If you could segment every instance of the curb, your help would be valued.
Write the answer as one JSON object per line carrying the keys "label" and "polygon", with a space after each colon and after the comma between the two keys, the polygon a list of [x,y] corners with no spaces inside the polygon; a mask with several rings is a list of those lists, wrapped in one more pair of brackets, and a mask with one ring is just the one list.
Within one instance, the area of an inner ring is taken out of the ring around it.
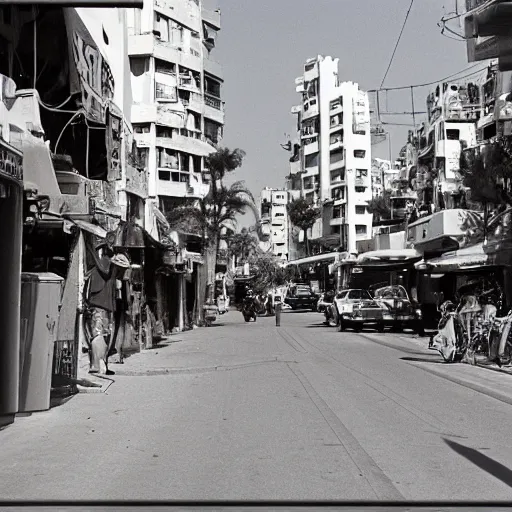
{"label": "curb", "polygon": [[128,370],[117,373],[115,375],[124,376],[154,376],[165,375],[188,374],[211,373],[218,371],[227,371],[274,363],[286,363],[290,361],[281,361],[276,357],[271,359],[251,362],[228,365],[219,365],[203,367],[185,368],[162,368],[142,370]]}

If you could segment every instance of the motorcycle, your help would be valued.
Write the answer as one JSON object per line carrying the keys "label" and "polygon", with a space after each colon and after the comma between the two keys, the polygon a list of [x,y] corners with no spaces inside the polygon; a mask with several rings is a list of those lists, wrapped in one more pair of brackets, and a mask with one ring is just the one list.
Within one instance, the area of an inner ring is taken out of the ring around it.
{"label": "motorcycle", "polygon": [[441,315],[438,326],[438,332],[431,337],[428,348],[432,350],[438,351],[446,362],[454,362],[460,354],[460,340],[458,320],[455,304],[450,301],[445,301],[437,308]]}
{"label": "motorcycle", "polygon": [[245,322],[249,322],[252,318],[255,322],[257,319],[257,314],[255,301],[253,297],[245,297],[242,304],[241,311],[244,318]]}

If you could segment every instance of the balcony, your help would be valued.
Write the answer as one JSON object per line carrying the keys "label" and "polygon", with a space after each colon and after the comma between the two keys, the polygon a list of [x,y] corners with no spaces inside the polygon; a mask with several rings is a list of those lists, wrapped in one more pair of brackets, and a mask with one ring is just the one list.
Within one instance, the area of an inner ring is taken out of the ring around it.
{"label": "balcony", "polygon": [[413,223],[409,224],[407,231],[407,248],[413,247],[424,253],[438,252],[439,253],[458,249],[464,246],[468,231],[472,225],[480,225],[482,222],[482,213],[473,211],[460,209],[452,209],[448,210],[443,210],[421,219]]}
{"label": "balcony", "polygon": [[311,138],[305,140],[304,150],[304,154],[307,155],[311,154],[316,153],[320,150],[319,149],[318,137],[309,137]]}
{"label": "balcony", "polygon": [[223,102],[217,97],[206,93],[204,96],[204,116],[220,124],[224,124],[224,109]]}
{"label": "balcony", "polygon": [[132,104],[131,109],[131,122],[143,124],[152,123],[156,122],[157,118],[157,106],[154,104]]}
{"label": "balcony", "polygon": [[190,92],[189,99],[185,100],[186,99],[180,98],[181,104],[189,110],[193,111],[202,115],[204,108],[203,98],[201,94]]}
{"label": "balcony", "polygon": [[202,20],[206,23],[219,30],[221,29],[221,14],[220,10],[212,10],[202,7],[201,14]]}
{"label": "balcony", "polygon": [[188,137],[180,135],[173,135],[173,138],[165,137],[156,137],[156,144],[157,146],[171,149],[199,156],[206,156],[215,151],[215,148],[205,141],[204,137],[196,138]]}
{"label": "balcony", "polygon": [[203,68],[205,72],[223,81],[223,73],[222,66],[217,62],[208,57],[203,57]]}
{"label": "balcony", "polygon": [[134,133],[134,139],[138,148],[148,148],[152,146],[153,139],[153,135],[150,133]]}
{"label": "balcony", "polygon": [[342,138],[337,138],[339,139],[335,139],[334,142],[331,142],[329,148],[331,151],[334,150],[343,148],[344,142]]}
{"label": "balcony", "polygon": [[329,167],[329,170],[332,171],[343,168],[345,166],[345,162],[343,158],[342,159],[334,161],[331,160]]}
{"label": "balcony", "polygon": [[[184,109],[181,103],[169,105],[170,104],[160,104],[156,106],[156,122],[161,125],[179,129],[185,128],[185,114]],[[202,105],[202,100],[199,104]],[[198,110],[201,112],[201,109]],[[133,106],[132,111],[133,113]]]}
{"label": "balcony", "polygon": [[343,217],[338,217],[330,219],[330,223],[329,221],[330,226],[340,226],[345,224],[345,218]]}
{"label": "balcony", "polygon": [[128,36],[128,56],[139,56],[152,55],[154,50],[154,35],[151,33],[145,33],[147,34],[133,35]]}
{"label": "balcony", "polygon": [[191,1],[176,2],[175,0],[155,0],[154,5],[156,11],[190,29],[199,32],[202,30],[201,23],[202,13],[197,2]]}
{"label": "balcony", "polygon": [[202,90],[198,86],[194,78],[188,75],[180,75],[177,82],[178,84],[178,88],[184,90],[189,91],[196,94],[200,94]]}
{"label": "balcony", "polygon": [[166,168],[157,168],[157,193],[159,196],[178,197],[203,197],[208,192],[209,186],[203,183],[200,183],[196,177],[190,173]]}
{"label": "balcony", "polygon": [[304,104],[304,109],[302,119],[305,120],[319,115],[319,108],[318,103],[316,99],[312,100],[307,100]]}
{"label": "balcony", "polygon": [[154,57],[169,62],[175,63],[197,72],[201,72],[202,64],[202,58],[191,53],[183,48],[178,47],[174,44],[168,42],[162,41],[154,35]]}
{"label": "balcony", "polygon": [[305,68],[304,69],[304,81],[308,82],[313,80],[319,77],[319,71],[318,66],[319,66],[318,62],[315,62],[310,64],[306,64]]}

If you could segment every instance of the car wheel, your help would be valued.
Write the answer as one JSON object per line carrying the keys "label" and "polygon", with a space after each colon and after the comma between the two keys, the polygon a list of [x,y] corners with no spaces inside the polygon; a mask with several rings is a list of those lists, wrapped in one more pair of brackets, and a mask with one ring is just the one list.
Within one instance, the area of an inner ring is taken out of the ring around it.
{"label": "car wheel", "polygon": [[425,331],[424,326],[422,322],[419,322],[416,328],[416,332],[420,337],[424,337],[425,335]]}
{"label": "car wheel", "polygon": [[358,324],[354,326],[354,330],[356,333],[360,333],[363,329],[363,325],[362,324]]}
{"label": "car wheel", "polygon": [[341,315],[338,314],[337,316],[336,323],[336,328],[338,332],[343,332],[345,329],[345,325]]}
{"label": "car wheel", "polygon": [[395,332],[399,333],[403,331],[403,327],[400,322],[395,322],[393,326],[393,332]]}
{"label": "car wheel", "polygon": [[384,333],[385,331],[385,324],[382,322],[381,322],[377,324],[377,331],[380,333]]}

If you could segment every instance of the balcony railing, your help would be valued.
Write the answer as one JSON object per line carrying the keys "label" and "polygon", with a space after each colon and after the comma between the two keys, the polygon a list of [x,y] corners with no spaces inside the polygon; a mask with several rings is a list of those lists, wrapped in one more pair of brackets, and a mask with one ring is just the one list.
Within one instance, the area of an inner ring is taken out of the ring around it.
{"label": "balcony railing", "polygon": [[218,98],[210,94],[205,94],[204,99],[205,97],[205,104],[210,107],[214,108],[218,110],[222,110],[222,101]]}

